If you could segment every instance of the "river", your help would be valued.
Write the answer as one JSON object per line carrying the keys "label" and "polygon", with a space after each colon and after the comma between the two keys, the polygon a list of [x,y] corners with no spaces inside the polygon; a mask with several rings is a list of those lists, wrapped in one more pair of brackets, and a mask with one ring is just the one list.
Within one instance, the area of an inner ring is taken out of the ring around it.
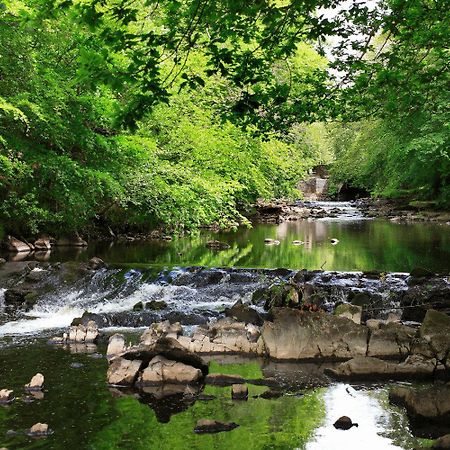
{"label": "river", "polygon": [[[270,399],[258,397],[268,388],[251,384],[249,401],[231,401],[230,388],[206,386],[203,394],[215,395],[214,400],[204,401],[179,396],[160,398],[152,393],[125,392],[107,387],[105,380],[107,366],[104,342],[86,351],[75,346],[64,348],[49,346],[46,342],[49,337],[59,333],[86,310],[102,315],[109,320],[104,332],[116,332],[118,327],[134,342],[148,321],[157,320],[151,315],[131,312],[138,301],[165,300],[172,318],[191,328],[202,321],[215,320],[223,309],[240,300],[248,302],[256,288],[269,284],[274,277],[288,277],[289,271],[248,270],[254,268],[322,269],[328,271],[359,271],[374,270],[400,273],[393,276],[390,288],[402,289],[403,273],[420,266],[441,273],[450,272],[450,235],[448,226],[433,224],[399,224],[381,220],[366,220],[348,203],[321,205],[342,210],[338,217],[311,221],[305,220],[272,225],[259,224],[249,229],[216,233],[206,230],[197,235],[162,241],[107,243],[91,243],[87,249],[56,249],[44,258],[51,262],[81,262],[98,255],[111,266],[82,279],[55,279],[55,288],[40,298],[30,311],[11,316],[3,310],[4,287],[0,276],[0,388],[14,389],[19,399],[7,406],[0,406],[0,445],[10,449],[182,449],[334,449],[410,449],[423,442],[413,437],[404,411],[387,402],[388,385],[370,384],[348,385],[332,382],[323,375],[323,364],[287,363],[237,357],[212,358],[210,372],[239,374],[252,379],[267,377],[276,379],[284,388],[282,397]],[[237,422],[240,426],[231,432],[214,435],[198,435],[192,432],[196,420],[208,417]],[[23,386],[38,370],[46,375],[46,386],[43,399],[29,398],[23,394]],[[47,422],[54,433],[45,439],[33,439],[20,432],[37,422]],[[346,432],[334,429],[332,424],[340,415],[348,415],[360,424]],[[220,251],[207,248],[206,243],[212,239],[227,243],[230,248]],[[264,241],[269,238],[280,241],[279,245],[267,245]],[[339,281],[331,281],[337,284],[334,301],[340,296]],[[33,261],[33,255],[20,255],[19,259]],[[331,238],[340,241],[333,246]],[[206,268],[193,270],[193,265]]]}

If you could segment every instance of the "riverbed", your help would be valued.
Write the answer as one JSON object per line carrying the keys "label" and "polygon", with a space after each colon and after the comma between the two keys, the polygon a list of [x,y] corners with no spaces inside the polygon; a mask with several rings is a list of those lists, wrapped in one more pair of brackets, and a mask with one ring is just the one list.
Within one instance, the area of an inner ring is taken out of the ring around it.
{"label": "riverbed", "polygon": [[[412,449],[427,442],[413,437],[404,410],[388,404],[387,395],[389,385],[335,383],[322,374],[326,364],[286,363],[237,357],[211,357],[210,371],[240,375],[248,379],[273,379],[283,387],[281,396],[273,399],[260,397],[270,388],[250,383],[249,401],[232,401],[229,387],[206,386],[203,394],[215,397],[211,400],[179,395],[161,396],[154,392],[141,393],[110,388],[106,385],[105,341],[88,349],[75,346],[59,347],[47,345],[47,338],[61,332],[86,310],[110,317],[124,317],[138,301],[165,300],[172,314],[186,327],[195,327],[198,320],[215,320],[223,309],[239,300],[249,302],[254,291],[275,277],[287,277],[290,271],[252,271],[247,268],[280,268],[356,272],[368,271],[397,272],[392,281],[401,290],[405,273],[419,266],[444,275],[450,271],[450,226],[434,224],[401,224],[380,220],[366,220],[347,204],[343,204],[340,217],[329,219],[292,221],[276,225],[259,224],[249,229],[216,233],[206,230],[197,235],[164,241],[92,243],[85,249],[54,249],[44,260],[77,263],[99,256],[112,266],[80,281],[69,277],[38,301],[31,311],[10,317],[2,309],[4,286],[0,285],[0,388],[14,389],[17,399],[9,406],[0,406],[0,447],[11,449],[151,449],[155,448],[182,449],[345,449]],[[198,435],[193,432],[195,421],[202,418],[235,421],[240,426],[230,432],[214,435]],[[136,341],[144,328],[137,318],[133,323],[108,324],[104,333],[125,332],[129,341]],[[47,377],[42,399],[32,398],[24,393],[23,386],[38,371]],[[36,422],[47,422],[54,433],[45,438],[33,439],[22,433]],[[349,416],[360,425],[347,431],[337,430],[331,425],[341,415]],[[229,244],[226,250],[215,250],[205,247],[210,239]],[[24,262],[35,260],[34,255],[18,255]],[[279,244],[265,245],[265,239],[277,240]],[[194,266],[205,267],[195,273]]]}

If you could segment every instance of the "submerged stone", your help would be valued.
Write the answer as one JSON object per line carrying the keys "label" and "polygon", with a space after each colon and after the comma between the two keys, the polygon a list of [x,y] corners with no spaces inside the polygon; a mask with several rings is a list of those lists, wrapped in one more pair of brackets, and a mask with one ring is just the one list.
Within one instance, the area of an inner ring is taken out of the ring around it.
{"label": "submerged stone", "polygon": [[215,433],[227,431],[230,431],[238,427],[239,425],[233,422],[222,422],[215,420],[203,419],[198,420],[194,429],[194,433]]}

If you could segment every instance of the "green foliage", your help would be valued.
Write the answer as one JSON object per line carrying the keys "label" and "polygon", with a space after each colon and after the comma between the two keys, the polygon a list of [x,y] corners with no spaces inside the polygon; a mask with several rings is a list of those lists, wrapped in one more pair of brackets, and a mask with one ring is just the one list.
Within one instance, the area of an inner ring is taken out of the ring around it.
{"label": "green foliage", "polygon": [[[110,69],[125,70],[131,63],[128,55],[117,50],[114,43],[108,40],[113,22],[103,23],[103,34],[85,24],[75,12],[88,11],[81,3],[65,14],[47,15],[43,21],[38,2],[8,3],[0,18],[4,25],[0,30],[0,136],[0,219],[7,232],[25,234],[42,232],[69,233],[95,226],[111,226],[116,230],[146,230],[162,225],[171,231],[188,230],[211,224],[227,227],[249,222],[244,215],[257,198],[270,198],[295,195],[294,186],[321,152],[310,143],[282,140],[274,134],[264,140],[258,137],[261,130],[247,122],[246,130],[224,118],[223,112],[233,110],[233,86],[220,75],[206,76],[208,60],[202,52],[192,50],[184,64],[185,74],[172,84],[170,102],[152,105],[152,111],[136,123],[134,131],[125,131],[117,126],[117,120],[141,94],[132,82],[128,83],[111,73]],[[306,64],[298,64],[299,72],[306,73],[325,63],[309,46],[303,45],[296,56],[309,55]],[[162,64],[161,73],[167,77],[173,68],[170,64]],[[109,54],[110,45],[116,48]],[[97,75],[106,78],[98,81]]]}

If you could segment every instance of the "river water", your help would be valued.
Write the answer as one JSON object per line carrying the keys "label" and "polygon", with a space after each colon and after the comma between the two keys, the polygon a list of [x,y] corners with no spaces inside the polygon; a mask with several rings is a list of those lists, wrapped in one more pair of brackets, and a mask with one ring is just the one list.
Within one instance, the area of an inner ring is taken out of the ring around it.
{"label": "river water", "polygon": [[[341,208],[338,218],[289,222],[278,225],[258,225],[250,229],[216,233],[205,231],[197,235],[164,242],[159,241],[92,244],[85,250],[56,249],[45,257],[50,261],[85,261],[94,255],[102,257],[113,268],[98,271],[87,279],[62,282],[58,279],[55,289],[40,299],[31,311],[10,317],[2,311],[4,287],[0,284],[0,388],[14,389],[18,399],[9,406],[0,406],[0,447],[11,449],[265,449],[344,450],[365,448],[369,450],[408,449],[423,443],[412,436],[404,411],[389,404],[387,400],[388,385],[348,385],[332,382],[323,375],[323,365],[283,363],[241,358],[216,358],[211,363],[211,372],[238,374],[250,379],[272,377],[284,386],[284,396],[274,399],[256,398],[268,388],[251,384],[248,402],[231,401],[230,388],[206,386],[204,393],[214,395],[215,399],[209,402],[180,397],[160,398],[154,395],[109,389],[105,382],[107,363],[104,357],[105,343],[87,350],[75,347],[57,348],[45,344],[48,337],[59,333],[86,310],[102,315],[109,320],[104,331],[108,334],[118,330],[110,327],[127,325],[126,333],[130,340],[136,340],[145,323],[159,318],[129,313],[137,301],[162,300],[167,301],[169,314],[188,328],[201,321],[214,320],[223,309],[240,299],[247,303],[256,289],[271,282],[272,278],[287,276],[288,272],[240,270],[231,271],[227,268],[300,268],[345,271],[379,270],[386,272],[407,272],[418,266],[442,273],[450,272],[450,226],[434,224],[415,224],[405,225],[379,220],[366,220],[349,204],[321,204],[327,209]],[[231,432],[214,435],[197,435],[193,433],[195,422],[203,417],[236,422],[241,426]],[[43,399],[31,401],[23,392],[23,385],[39,370],[46,376],[46,387]],[[22,431],[37,422],[47,422],[54,432],[50,437],[38,440],[27,437]],[[341,415],[349,415],[360,426],[347,431],[335,430],[332,424]],[[207,249],[206,242],[212,239],[228,243],[231,248],[221,251]],[[400,274],[390,285],[402,290],[403,278]],[[280,245],[265,245],[266,238],[280,240]],[[192,266],[215,268],[197,271],[187,268]],[[341,295],[337,279],[336,300]],[[304,244],[294,245],[294,240],[301,240]],[[33,260],[32,254],[21,258]],[[340,241],[333,246],[331,238]]]}

